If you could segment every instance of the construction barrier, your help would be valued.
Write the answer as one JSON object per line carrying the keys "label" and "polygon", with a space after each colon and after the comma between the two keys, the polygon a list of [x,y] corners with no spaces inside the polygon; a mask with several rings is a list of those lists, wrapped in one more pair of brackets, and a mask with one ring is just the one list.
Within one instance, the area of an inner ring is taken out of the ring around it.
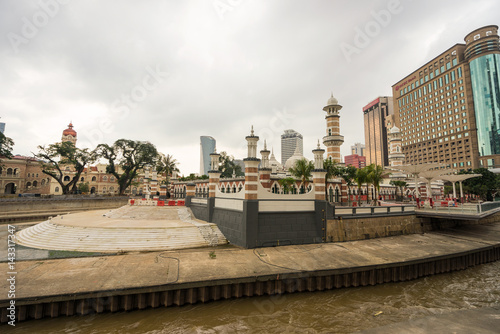
{"label": "construction barrier", "polygon": [[163,201],[158,200],[157,202],[157,206],[164,206],[165,204],[165,202]]}
{"label": "construction barrier", "polygon": [[185,201],[183,200],[178,200],[177,203],[178,206],[184,206],[185,205]]}
{"label": "construction barrier", "polygon": [[177,203],[173,200],[169,200],[168,202],[168,206],[175,206],[176,204]]}

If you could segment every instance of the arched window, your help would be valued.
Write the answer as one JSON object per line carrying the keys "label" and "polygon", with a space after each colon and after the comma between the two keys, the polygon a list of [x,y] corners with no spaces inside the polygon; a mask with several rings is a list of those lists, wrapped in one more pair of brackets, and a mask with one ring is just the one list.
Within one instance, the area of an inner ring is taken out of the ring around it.
{"label": "arched window", "polygon": [[335,188],[335,202],[339,202],[340,201],[339,190],[338,188]]}
{"label": "arched window", "polygon": [[94,175],[91,180],[93,182],[97,181],[97,179]]}
{"label": "arched window", "polygon": [[112,193],[114,192],[114,187],[110,186],[112,187],[109,187],[109,192]]}
{"label": "arched window", "polygon": [[233,185],[233,193],[236,193],[236,187],[237,186]]}
{"label": "arched window", "polygon": [[84,177],[81,177],[80,181],[83,182],[84,182]]}
{"label": "arched window", "polygon": [[60,190],[60,188],[59,187],[55,187],[55,191],[57,194]]}
{"label": "arched window", "polygon": [[14,169],[13,174],[15,176],[19,174],[19,169],[15,168],[17,169]]}
{"label": "arched window", "polygon": [[33,187],[35,187],[35,189],[38,185],[38,183],[35,179],[35,181],[33,181]]}
{"label": "arched window", "polygon": [[65,181],[70,181],[70,176],[66,175],[63,180],[63,181],[67,182]]}
{"label": "arched window", "polygon": [[111,176],[110,179],[111,183],[112,182],[115,180],[114,176]]}
{"label": "arched window", "polygon": [[30,177],[30,173],[28,173],[27,175],[28,179]]}
{"label": "arched window", "polygon": [[106,193],[107,188],[105,187],[102,188],[102,193]]}
{"label": "arched window", "polygon": [[8,168],[7,171],[7,175],[13,175],[13,169],[12,168]]}
{"label": "arched window", "polygon": [[106,175],[104,176],[103,176],[102,180],[104,181],[108,181],[106,180],[108,179]]}
{"label": "arched window", "polygon": [[279,193],[279,189],[276,183],[275,183],[273,187],[272,188],[272,193],[276,193],[275,194]]}
{"label": "arched window", "polygon": [[328,192],[329,202],[333,202],[333,189],[330,187]]}
{"label": "arched window", "polygon": [[44,186],[45,184],[45,179],[42,179],[41,182],[41,186]]}
{"label": "arched window", "polygon": [[39,176],[37,172],[36,175],[37,179]]}
{"label": "arched window", "polygon": [[28,189],[31,187],[31,182],[27,182],[25,186],[27,190]]}
{"label": "arched window", "polygon": [[239,193],[242,189],[242,185],[240,183],[238,191]]}

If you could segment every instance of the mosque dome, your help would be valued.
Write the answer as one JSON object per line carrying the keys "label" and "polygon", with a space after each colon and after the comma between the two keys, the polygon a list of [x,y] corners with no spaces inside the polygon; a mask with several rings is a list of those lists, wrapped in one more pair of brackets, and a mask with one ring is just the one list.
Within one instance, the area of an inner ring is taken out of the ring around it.
{"label": "mosque dome", "polygon": [[398,127],[394,126],[390,129],[390,133],[399,133],[400,131],[400,129]]}
{"label": "mosque dome", "polygon": [[70,123],[68,126],[68,128],[63,131],[63,136],[67,136],[70,135],[74,137],[78,136],[77,135],[77,133],[74,129],[73,131],[73,126],[71,122]]}
{"label": "mosque dome", "polygon": [[276,160],[274,153],[273,151],[269,159],[269,166],[274,167],[272,166],[276,166],[278,170],[282,169],[282,166],[280,162]]}
{"label": "mosque dome", "polygon": [[334,105],[338,105],[338,100],[333,96],[333,92],[330,98],[329,98],[327,102],[327,106]]}
{"label": "mosque dome", "polygon": [[285,165],[285,169],[288,170],[292,167],[295,167],[296,161],[303,159],[304,159],[303,155],[299,152],[299,150],[298,146],[297,146],[293,155],[286,161]]}

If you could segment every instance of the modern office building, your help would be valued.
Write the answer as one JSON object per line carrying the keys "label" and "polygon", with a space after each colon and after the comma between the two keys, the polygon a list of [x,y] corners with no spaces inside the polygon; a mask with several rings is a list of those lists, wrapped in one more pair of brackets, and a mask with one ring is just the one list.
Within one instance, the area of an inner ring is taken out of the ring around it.
{"label": "modern office building", "polygon": [[361,143],[355,143],[355,144],[351,146],[351,154],[354,155],[365,156],[365,145]]}
{"label": "modern office building", "polygon": [[[388,123],[397,123],[393,116],[394,115],[393,102],[393,98],[385,96],[386,97],[379,97],[371,102],[363,108],[364,120],[365,142],[365,150],[366,164],[368,165],[373,164],[383,166],[389,166],[388,155],[388,142],[387,131]],[[397,124],[392,124],[388,127],[390,128]]]}
{"label": "modern office building", "polygon": [[213,137],[209,136],[200,136],[200,175],[208,175],[208,171],[211,169],[210,166],[211,159],[210,158],[210,154],[214,152],[216,144],[216,140]]}
{"label": "modern office building", "polygon": [[362,168],[366,166],[366,157],[355,154],[351,154],[353,155],[348,155],[344,157],[344,161],[346,166],[350,166],[349,165],[356,167],[354,168]]}
{"label": "modern office building", "polygon": [[4,133],[5,131],[5,123],[1,123],[0,121],[0,133]]}
{"label": "modern office building", "polygon": [[283,166],[285,165],[287,160],[292,156],[298,147],[298,151],[302,156],[303,152],[303,136],[299,133],[292,129],[284,130],[284,134],[281,135],[281,162]]}
{"label": "modern office building", "polygon": [[405,156],[405,164],[420,164],[430,162],[444,163],[458,169],[472,169],[480,167],[500,167],[500,49],[497,25],[490,25],[473,31],[465,37],[465,44],[456,44],[434,58],[393,85],[395,115],[400,125],[403,152]]}

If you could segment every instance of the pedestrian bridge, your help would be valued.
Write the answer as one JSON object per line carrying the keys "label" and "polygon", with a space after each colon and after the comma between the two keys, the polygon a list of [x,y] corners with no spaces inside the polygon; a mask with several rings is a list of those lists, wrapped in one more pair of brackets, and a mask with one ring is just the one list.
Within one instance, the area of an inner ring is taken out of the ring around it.
{"label": "pedestrian bridge", "polygon": [[465,220],[478,220],[492,215],[496,213],[500,212],[500,202],[469,203],[459,204],[456,206],[440,206],[438,201],[433,207],[426,205],[415,210],[417,217],[447,218]]}

